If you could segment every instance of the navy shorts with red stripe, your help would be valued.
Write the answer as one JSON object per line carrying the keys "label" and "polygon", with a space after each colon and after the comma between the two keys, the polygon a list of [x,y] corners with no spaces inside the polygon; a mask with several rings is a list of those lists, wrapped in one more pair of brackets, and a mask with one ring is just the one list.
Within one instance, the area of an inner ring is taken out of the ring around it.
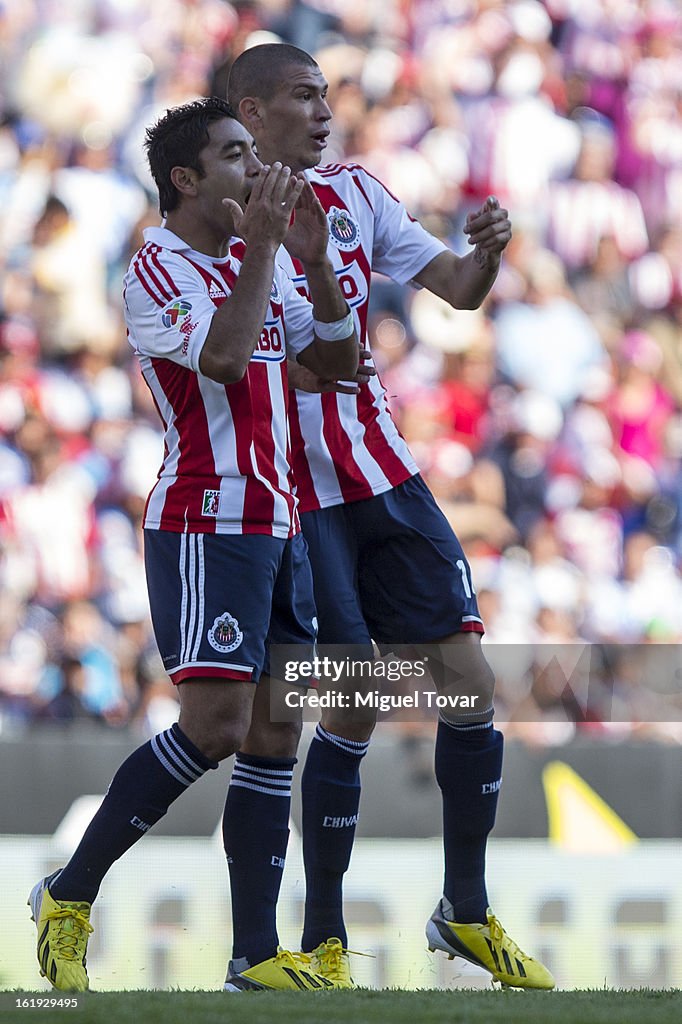
{"label": "navy shorts with red stripe", "polygon": [[176,532],[146,529],[144,533],[145,565],[152,621],[157,644],[166,670],[175,684],[195,678],[256,681],[269,670],[269,644],[301,644],[301,658],[310,658],[314,651],[317,621],[306,543],[301,533],[288,540],[259,534],[233,535]]}
{"label": "navy shorts with red stripe", "polygon": [[373,640],[385,651],[398,644],[418,644],[438,641],[458,632],[484,633],[467,560],[457,537],[421,477],[417,474],[398,486],[372,498],[302,513],[300,517],[312,567],[319,625],[318,642],[325,644],[354,644],[366,646]]}

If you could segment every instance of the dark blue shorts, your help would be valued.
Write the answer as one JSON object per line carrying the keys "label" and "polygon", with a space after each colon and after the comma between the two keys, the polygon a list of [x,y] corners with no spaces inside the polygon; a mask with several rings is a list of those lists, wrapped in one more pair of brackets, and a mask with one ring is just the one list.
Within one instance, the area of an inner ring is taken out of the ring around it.
{"label": "dark blue shorts", "polygon": [[152,621],[157,644],[166,670],[175,684],[191,679],[210,678],[256,681],[269,670],[269,644],[302,644],[301,657],[308,658],[313,654],[317,622],[306,544],[301,534],[289,540],[262,535],[226,535],[144,530],[145,563]]}
{"label": "dark blue shorts", "polygon": [[434,642],[458,632],[484,632],[468,564],[458,539],[419,474],[395,488],[372,498],[304,513],[300,517],[312,567],[319,626],[318,641],[323,644],[369,644],[372,639],[384,649],[392,645]]}

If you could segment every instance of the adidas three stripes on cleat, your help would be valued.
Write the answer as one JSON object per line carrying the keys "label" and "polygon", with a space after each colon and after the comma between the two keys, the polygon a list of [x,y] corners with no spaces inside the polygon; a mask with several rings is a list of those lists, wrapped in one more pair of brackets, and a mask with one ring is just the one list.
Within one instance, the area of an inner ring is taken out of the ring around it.
{"label": "adidas three stripes on cleat", "polygon": [[504,986],[531,989],[552,989],[556,985],[553,976],[541,962],[525,954],[507,934],[498,920],[488,908],[486,924],[457,923],[446,918],[452,907],[444,898],[437,907],[426,926],[426,935],[429,951],[440,950],[447,952],[451,959],[458,956],[490,972],[492,976]]}
{"label": "adidas three stripes on cleat", "polygon": [[88,939],[93,930],[89,922],[91,907],[90,903],[53,900],[49,892],[48,885],[58,875],[58,871],[36,883],[27,901],[38,930],[37,955],[41,974],[47,978],[54,988],[64,991],[87,991],[89,984],[86,968],[86,954]]}
{"label": "adidas three stripes on cleat", "polygon": [[316,972],[310,957],[302,953],[286,951],[280,948],[274,957],[253,966],[244,958],[230,961],[224,989],[229,992],[256,990],[321,990],[334,988],[335,984]]}

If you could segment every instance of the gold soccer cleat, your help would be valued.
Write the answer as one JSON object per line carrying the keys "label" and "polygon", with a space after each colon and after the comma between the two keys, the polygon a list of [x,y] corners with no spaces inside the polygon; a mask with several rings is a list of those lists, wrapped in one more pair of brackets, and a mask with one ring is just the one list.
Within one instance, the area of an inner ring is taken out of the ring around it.
{"label": "gold soccer cleat", "polygon": [[93,930],[89,922],[91,905],[86,902],[57,901],[51,897],[48,886],[58,873],[56,872],[35,884],[27,901],[32,910],[32,920],[36,922],[38,934],[37,955],[41,975],[46,977],[55,989],[66,991],[86,991],[90,987],[86,969],[86,955],[88,939]]}
{"label": "gold soccer cleat", "polygon": [[458,956],[486,970],[505,987],[548,990],[555,988],[555,980],[547,968],[539,961],[525,954],[509,936],[491,910],[487,909],[487,920],[485,924],[458,923],[446,919],[442,899],[426,925],[426,935],[429,951],[441,950],[447,953],[451,959]]}
{"label": "gold soccer cleat", "polygon": [[324,990],[334,988],[333,983],[315,971],[310,957],[302,953],[286,951],[280,948],[274,957],[251,967],[245,958],[230,961],[226,980],[224,986],[225,991],[232,992],[255,990]]}

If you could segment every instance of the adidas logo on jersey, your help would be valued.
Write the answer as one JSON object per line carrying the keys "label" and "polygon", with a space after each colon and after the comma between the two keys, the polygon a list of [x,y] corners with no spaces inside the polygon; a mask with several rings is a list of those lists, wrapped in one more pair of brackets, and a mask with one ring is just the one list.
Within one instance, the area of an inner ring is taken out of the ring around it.
{"label": "adidas logo on jersey", "polygon": [[220,298],[226,298],[226,293],[215,281],[211,281],[209,289],[209,298],[213,299]]}

